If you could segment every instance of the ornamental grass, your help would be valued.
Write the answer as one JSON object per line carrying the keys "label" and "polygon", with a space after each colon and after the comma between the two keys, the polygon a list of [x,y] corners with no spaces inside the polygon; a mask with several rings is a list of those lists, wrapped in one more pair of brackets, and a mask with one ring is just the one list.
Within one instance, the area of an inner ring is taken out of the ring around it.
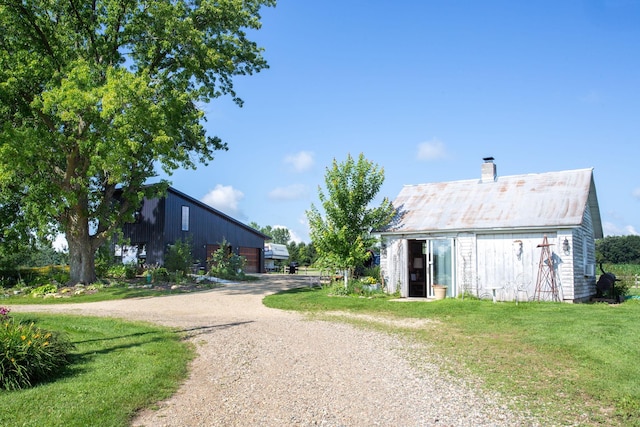
{"label": "ornamental grass", "polygon": [[45,381],[56,375],[69,362],[70,354],[74,347],[72,343],[63,335],[54,331],[50,331],[39,328],[33,322],[23,323],[14,320],[9,314],[9,309],[0,306],[0,389],[9,390],[16,390],[30,387],[39,382]]}

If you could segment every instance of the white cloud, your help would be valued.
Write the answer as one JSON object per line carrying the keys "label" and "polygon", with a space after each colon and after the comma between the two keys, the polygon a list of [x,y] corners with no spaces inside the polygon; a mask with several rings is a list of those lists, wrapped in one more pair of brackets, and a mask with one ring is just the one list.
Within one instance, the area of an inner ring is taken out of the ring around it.
{"label": "white cloud", "polygon": [[446,152],[444,144],[439,140],[434,138],[430,141],[423,142],[419,144],[418,143],[417,156],[418,159],[427,161],[432,160],[443,158],[446,156]]}
{"label": "white cloud", "polygon": [[625,228],[627,236],[628,235],[640,235],[633,225],[628,225]]}
{"label": "white cloud", "polygon": [[278,228],[282,228],[288,230],[290,235],[290,240],[296,242],[296,243],[300,243],[303,241],[300,237],[295,231],[288,227],[283,225],[275,225],[271,227],[274,229]]}
{"label": "white cloud", "polygon": [[633,197],[640,200],[640,187],[634,189],[632,193]]}
{"label": "white cloud", "polygon": [[603,222],[603,232],[605,236],[640,235],[640,234],[633,225],[619,226],[611,222]]}
{"label": "white cloud", "polygon": [[314,153],[307,151],[302,151],[295,154],[289,155],[284,158],[284,163],[289,164],[293,167],[294,171],[299,173],[307,171],[311,169],[314,164]]}
{"label": "white cloud", "polygon": [[[289,228],[290,236],[291,240],[298,244],[303,242],[303,239],[294,231],[290,229]],[[304,242],[307,243],[309,242]]]}
{"label": "white cloud", "polygon": [[242,216],[239,206],[239,202],[244,198],[244,193],[239,190],[235,189],[231,186],[225,186],[218,183],[215,188],[202,197],[201,201],[206,204],[215,208],[231,216]]}
{"label": "white cloud", "polygon": [[306,197],[308,193],[307,186],[300,184],[295,184],[285,187],[279,187],[272,190],[268,195],[270,199],[275,200],[283,201],[300,199]]}

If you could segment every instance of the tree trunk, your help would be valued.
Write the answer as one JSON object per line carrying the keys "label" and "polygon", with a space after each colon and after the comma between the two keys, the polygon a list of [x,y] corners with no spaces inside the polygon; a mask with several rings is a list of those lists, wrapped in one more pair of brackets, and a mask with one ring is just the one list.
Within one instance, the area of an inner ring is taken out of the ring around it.
{"label": "tree trunk", "polygon": [[89,220],[87,215],[88,207],[88,197],[83,195],[76,206],[68,211],[64,217],[63,222],[69,249],[70,282],[71,286],[78,283],[89,284],[96,282],[95,263],[95,255],[96,247],[92,237],[89,231]]}
{"label": "tree trunk", "polygon": [[86,284],[94,283],[96,281],[95,264],[95,251],[92,247],[91,241],[89,235],[79,236],[69,233],[67,238],[69,249],[70,279],[71,284],[81,283]]}

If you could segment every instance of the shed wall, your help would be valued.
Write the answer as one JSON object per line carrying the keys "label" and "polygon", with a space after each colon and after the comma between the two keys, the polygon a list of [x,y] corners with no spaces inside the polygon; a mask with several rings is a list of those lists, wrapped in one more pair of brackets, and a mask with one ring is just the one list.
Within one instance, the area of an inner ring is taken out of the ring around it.
{"label": "shed wall", "polygon": [[592,217],[587,209],[582,225],[574,231],[570,244],[573,257],[574,269],[573,267],[574,281],[574,301],[586,301],[596,293],[596,282],[598,273],[595,264],[595,237],[593,232]]}
{"label": "shed wall", "polygon": [[[595,244],[588,243],[584,246],[588,251],[585,258],[582,252],[583,245],[576,242],[583,240],[582,234],[589,240],[589,225],[585,224],[577,230],[554,230],[529,232],[460,233],[456,234],[438,233],[436,237],[425,232],[409,236],[385,236],[385,246],[381,256],[381,270],[390,293],[399,289],[402,297],[408,296],[408,241],[415,239],[420,240],[437,237],[455,238],[456,258],[455,264],[457,294],[464,292],[484,298],[492,297],[495,287],[497,299],[508,301],[534,299],[539,278],[542,250],[541,245],[546,234],[554,267],[554,274],[560,300],[569,302],[588,298],[594,293],[595,278],[584,278],[584,263],[593,259]],[[552,295],[549,285],[542,275],[540,299],[551,299]],[[562,245],[565,237],[577,246],[565,254]],[[580,259],[579,265],[575,260]]]}

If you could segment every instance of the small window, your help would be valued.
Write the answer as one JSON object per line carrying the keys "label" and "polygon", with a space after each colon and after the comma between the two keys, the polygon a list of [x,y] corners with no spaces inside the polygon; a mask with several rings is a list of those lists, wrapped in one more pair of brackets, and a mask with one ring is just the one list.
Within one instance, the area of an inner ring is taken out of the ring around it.
{"label": "small window", "polygon": [[189,206],[182,206],[182,216],[181,227],[182,231],[189,231]]}

